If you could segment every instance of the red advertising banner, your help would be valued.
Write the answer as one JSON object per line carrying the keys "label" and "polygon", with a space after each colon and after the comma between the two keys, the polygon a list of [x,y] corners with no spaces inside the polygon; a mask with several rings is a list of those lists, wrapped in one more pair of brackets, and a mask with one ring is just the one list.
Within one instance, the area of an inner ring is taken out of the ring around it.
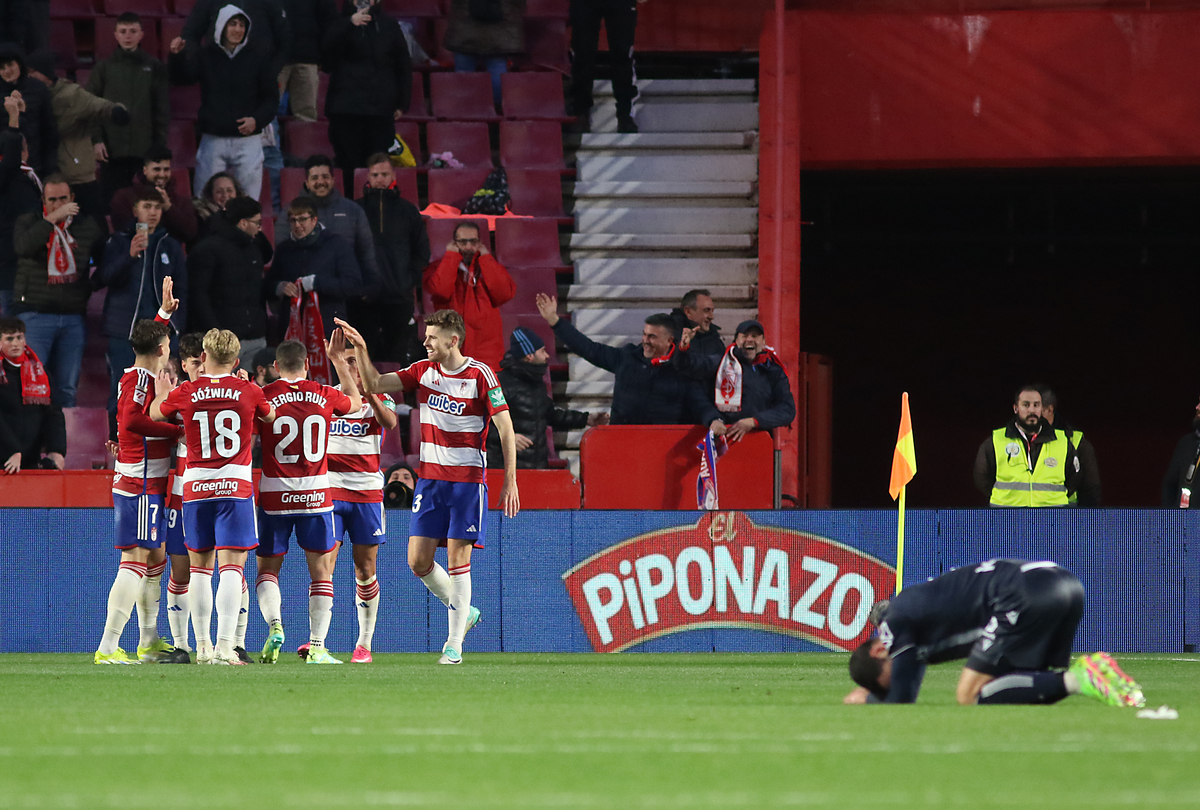
{"label": "red advertising banner", "polygon": [[757,526],[742,512],[705,512],[695,524],[643,534],[607,548],[566,572],[562,578],[595,652],[617,652],[659,636],[702,628],[746,628],[802,638],[833,650],[851,650],[871,635],[866,620],[874,602],[891,594],[895,579],[894,567],[838,542],[807,533],[773,526]]}

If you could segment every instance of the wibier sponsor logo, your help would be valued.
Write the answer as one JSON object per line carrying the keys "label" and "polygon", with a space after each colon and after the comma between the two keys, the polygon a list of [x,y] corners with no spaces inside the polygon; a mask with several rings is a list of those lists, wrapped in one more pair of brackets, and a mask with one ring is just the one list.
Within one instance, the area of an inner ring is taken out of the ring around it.
{"label": "wibier sponsor logo", "polygon": [[833,540],[798,531],[755,524],[741,512],[705,512],[696,524],[651,532],[607,548],[563,574],[564,583],[595,651],[615,653],[656,637],[701,628],[738,628],[772,632],[802,638],[834,650],[850,650],[870,636],[867,618],[874,601],[891,593],[895,570],[879,560]]}

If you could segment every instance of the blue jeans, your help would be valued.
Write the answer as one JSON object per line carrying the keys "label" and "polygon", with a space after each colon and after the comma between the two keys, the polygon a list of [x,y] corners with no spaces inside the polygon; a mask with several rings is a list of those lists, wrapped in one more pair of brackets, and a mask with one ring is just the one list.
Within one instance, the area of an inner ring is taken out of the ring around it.
{"label": "blue jeans", "polygon": [[494,101],[496,105],[501,105],[501,78],[507,71],[507,56],[464,54],[454,53],[454,67],[456,72],[478,72],[478,62],[483,59],[487,71],[491,76]]}
{"label": "blue jeans", "polygon": [[7,317],[11,317],[14,292],[11,290],[0,290],[0,315]]}
{"label": "blue jeans", "polygon": [[19,316],[26,326],[26,341],[45,366],[58,404],[65,408],[75,408],[77,391],[86,339],[85,324],[83,315],[66,315],[31,312],[23,312]]}
{"label": "blue jeans", "polygon": [[249,196],[257,200],[261,192],[264,155],[260,134],[234,137],[225,137],[203,134],[197,152],[194,182],[195,196],[199,197],[204,186],[213,175],[220,171],[227,171],[234,175],[239,183]]}
{"label": "blue jeans", "polygon": [[106,354],[110,376],[110,394],[107,405],[107,409],[110,414],[115,415],[117,410],[117,391],[119,382],[126,368],[131,367],[136,359],[135,354],[127,338],[109,338]]}

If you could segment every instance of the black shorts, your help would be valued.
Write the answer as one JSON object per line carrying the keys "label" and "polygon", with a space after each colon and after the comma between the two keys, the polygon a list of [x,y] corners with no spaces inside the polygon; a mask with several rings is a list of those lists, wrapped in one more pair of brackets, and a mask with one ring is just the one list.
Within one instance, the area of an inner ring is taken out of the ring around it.
{"label": "black shorts", "polygon": [[994,677],[1010,672],[1062,668],[1069,666],[1073,641],[1084,608],[1084,589],[1078,578],[1066,569],[1042,563],[1029,563],[1030,567],[1000,589],[993,598],[993,611],[980,639],[975,643],[965,667]]}

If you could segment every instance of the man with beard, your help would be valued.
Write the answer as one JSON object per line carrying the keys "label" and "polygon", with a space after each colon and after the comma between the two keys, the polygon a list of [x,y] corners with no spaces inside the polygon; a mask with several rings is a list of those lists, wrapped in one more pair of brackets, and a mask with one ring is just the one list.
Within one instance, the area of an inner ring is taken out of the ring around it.
{"label": "man with beard", "polygon": [[171,237],[182,245],[190,244],[198,234],[199,224],[196,210],[186,186],[187,178],[186,170],[182,171],[184,185],[180,187],[172,171],[173,151],[164,145],[152,145],[145,152],[142,171],[135,175],[131,186],[121,189],[114,194],[111,204],[112,225],[115,233],[128,230],[135,222],[134,207],[139,188],[153,188],[162,200],[162,212],[161,223]]}
{"label": "man with beard", "polygon": [[1186,509],[1199,508],[1196,503],[1200,499],[1192,496],[1196,488],[1195,477],[1200,460],[1200,403],[1195,408],[1191,431],[1180,438],[1176,446],[1162,484],[1162,499],[1161,504],[1163,508],[1182,508]]}
{"label": "man with beard", "polygon": [[[517,327],[511,333],[509,350],[501,361],[498,378],[512,414],[517,452],[517,468],[522,469],[546,469],[548,462],[546,426],[559,430],[575,430],[609,423],[609,415],[603,412],[589,413],[556,407],[548,393],[544,379],[549,355],[541,338],[529,328]],[[498,431],[489,431],[488,452],[489,468],[503,468],[503,459]]]}
{"label": "man with beard", "polygon": [[980,446],[974,468],[974,481],[977,488],[990,497],[990,505],[994,507],[1036,507],[1067,506],[1069,495],[1078,489],[1080,466],[1076,450],[1064,432],[1058,431],[1043,418],[1041,385],[1029,384],[1017,390],[1013,405],[1014,417],[1004,426],[995,430]]}

